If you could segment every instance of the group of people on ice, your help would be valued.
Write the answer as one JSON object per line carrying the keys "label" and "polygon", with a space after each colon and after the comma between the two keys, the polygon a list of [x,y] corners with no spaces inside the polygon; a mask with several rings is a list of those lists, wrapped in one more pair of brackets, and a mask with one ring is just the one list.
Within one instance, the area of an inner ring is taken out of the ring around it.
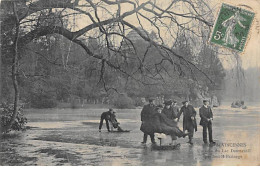
{"label": "group of people on ice", "polygon": [[[150,137],[152,143],[155,143],[154,134],[157,133],[163,133],[171,136],[173,142],[178,137],[184,137],[188,135],[189,139],[188,143],[193,145],[193,139],[194,131],[197,132],[196,112],[193,106],[189,104],[189,101],[183,101],[182,103],[183,105],[180,110],[177,106],[177,102],[175,101],[172,102],[171,100],[165,102],[163,107],[160,105],[156,106],[154,103],[154,99],[149,99],[149,104],[144,106],[141,112],[141,118],[142,124],[140,129],[144,133],[143,142],[141,143],[146,143],[148,134]],[[212,136],[212,126],[213,114],[211,109],[209,106],[209,100],[203,100],[203,106],[199,110],[199,112],[201,119],[200,123],[203,127],[203,139],[204,143],[208,143],[207,138],[207,129],[209,133],[209,142],[214,143]],[[183,115],[183,131],[178,127],[178,123],[181,115]]]}
{"label": "group of people on ice", "polygon": [[[147,141],[147,137],[150,136],[152,144],[155,144],[155,133],[162,133],[171,136],[172,141],[171,145],[178,138],[188,136],[189,140],[188,143],[192,145],[193,143],[193,134],[197,131],[196,112],[193,106],[189,104],[189,101],[182,101],[183,106],[179,109],[176,101],[169,100],[164,102],[164,106],[160,105],[155,105],[155,99],[149,99],[149,103],[142,108],[141,115],[141,121],[142,123],[140,129],[144,134],[142,143],[145,144]],[[203,100],[203,106],[199,110],[199,114],[201,119],[200,124],[203,128],[203,140],[206,145],[208,143],[207,138],[207,130],[209,134],[209,142],[214,145],[212,134],[212,128],[213,114],[211,109],[209,105],[209,100]],[[110,133],[109,123],[111,123],[113,127],[119,129],[117,130],[122,132],[126,131],[122,129],[116,119],[115,113],[112,108],[108,110],[110,111],[102,113],[99,128],[100,132],[102,127],[104,119],[106,121],[107,129]],[[183,116],[183,132],[178,126],[178,122],[182,114]]]}

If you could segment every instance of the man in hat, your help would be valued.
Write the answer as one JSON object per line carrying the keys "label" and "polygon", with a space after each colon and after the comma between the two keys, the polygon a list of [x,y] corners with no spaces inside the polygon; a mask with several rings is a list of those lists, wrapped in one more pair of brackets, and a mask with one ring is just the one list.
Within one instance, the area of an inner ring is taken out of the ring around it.
{"label": "man in hat", "polygon": [[207,143],[207,129],[209,133],[209,142],[212,144],[216,143],[213,141],[212,132],[212,128],[213,114],[211,109],[209,105],[209,100],[203,100],[203,105],[199,110],[200,118],[201,116],[200,124],[203,128],[203,140],[206,145]]}
{"label": "man in hat", "polygon": [[162,111],[162,114],[165,114],[166,117],[172,120],[177,121],[178,116],[178,112],[175,106],[174,108],[172,105],[174,103],[170,100],[163,103],[165,104],[165,105]]}
{"label": "man in hat", "polygon": [[[153,98],[150,98],[149,100],[149,104],[145,105],[144,106],[141,112],[141,118],[142,124],[143,124],[150,121],[150,120],[152,116],[155,113],[156,109],[155,111],[156,106],[155,108],[155,103],[153,102],[155,102]],[[143,143],[144,145],[147,141],[148,134],[146,133],[144,133],[143,140],[142,144]],[[151,139],[151,142],[155,144],[154,134],[149,134]]]}
{"label": "man in hat", "polygon": [[189,133],[189,141],[187,143],[193,144],[193,140],[194,130],[197,131],[197,127],[196,118],[195,119],[196,115],[196,112],[193,106],[188,104],[190,103],[187,101],[183,101],[182,104],[183,104],[182,109],[181,107],[178,117],[178,121],[180,117],[183,112],[183,130],[185,133],[186,129]]}
{"label": "man in hat", "polygon": [[99,127],[99,132],[101,132],[101,130],[103,123],[104,119],[106,121],[106,125],[108,132],[110,132],[109,123],[110,118],[111,120],[111,116],[113,113],[113,109],[111,108],[110,107],[109,111],[105,112],[104,111],[101,115]]}
{"label": "man in hat", "polygon": [[173,113],[171,108],[172,102],[170,101],[165,101],[164,103],[164,107],[162,111],[162,114],[165,114],[166,117],[170,119],[172,119]]}

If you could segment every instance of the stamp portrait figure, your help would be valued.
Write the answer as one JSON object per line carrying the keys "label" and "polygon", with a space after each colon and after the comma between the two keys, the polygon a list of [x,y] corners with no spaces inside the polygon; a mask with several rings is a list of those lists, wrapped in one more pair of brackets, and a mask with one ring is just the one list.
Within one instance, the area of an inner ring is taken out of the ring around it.
{"label": "stamp portrait figure", "polygon": [[239,41],[239,39],[235,36],[234,31],[237,24],[238,24],[243,28],[245,29],[246,27],[240,22],[242,21],[246,21],[246,19],[242,17],[239,13],[239,11],[236,11],[235,14],[230,17],[223,22],[222,25],[227,28],[226,31],[225,35],[223,39],[223,42],[224,40],[225,44],[229,44],[233,46],[234,46],[235,49],[236,45]]}

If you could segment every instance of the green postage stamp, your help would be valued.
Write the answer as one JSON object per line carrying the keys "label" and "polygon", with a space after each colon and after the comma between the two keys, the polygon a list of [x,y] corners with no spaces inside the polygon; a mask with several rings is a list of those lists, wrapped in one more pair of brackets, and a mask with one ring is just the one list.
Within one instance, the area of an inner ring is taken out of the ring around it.
{"label": "green postage stamp", "polygon": [[247,40],[250,29],[255,13],[254,13],[250,11],[233,6],[226,4],[223,3],[214,26],[213,32],[211,36],[210,41],[212,43],[232,49],[241,52],[243,51]]}

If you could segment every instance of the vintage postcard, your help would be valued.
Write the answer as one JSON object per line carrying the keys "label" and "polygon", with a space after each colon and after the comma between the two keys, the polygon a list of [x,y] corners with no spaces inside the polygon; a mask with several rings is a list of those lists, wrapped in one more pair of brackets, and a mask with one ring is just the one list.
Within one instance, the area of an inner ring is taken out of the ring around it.
{"label": "vintage postcard", "polygon": [[85,0],[0,0],[1,45],[0,62],[0,166],[260,166],[260,0]]}

